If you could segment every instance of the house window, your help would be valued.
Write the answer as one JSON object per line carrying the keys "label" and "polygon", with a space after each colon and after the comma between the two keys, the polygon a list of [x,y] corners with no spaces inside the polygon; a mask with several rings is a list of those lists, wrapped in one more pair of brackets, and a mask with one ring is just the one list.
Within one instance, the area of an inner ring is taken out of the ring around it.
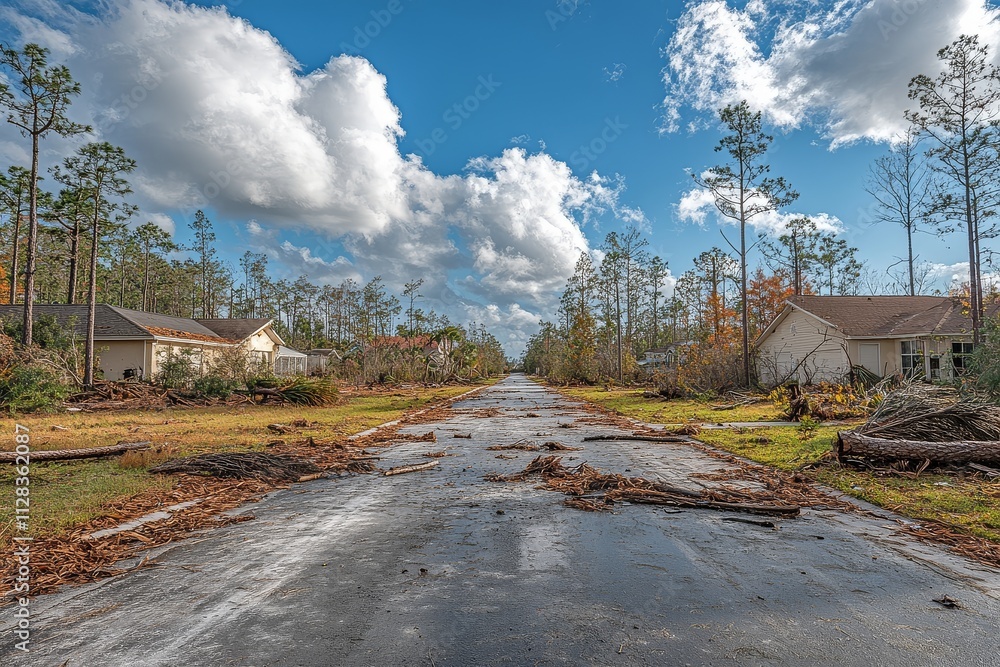
{"label": "house window", "polygon": [[965,373],[968,366],[968,358],[974,350],[974,344],[970,342],[952,342],[951,346],[952,362],[956,374],[960,375]]}
{"label": "house window", "polygon": [[901,363],[903,375],[909,377],[921,377],[924,373],[923,348],[922,341],[901,341]]}

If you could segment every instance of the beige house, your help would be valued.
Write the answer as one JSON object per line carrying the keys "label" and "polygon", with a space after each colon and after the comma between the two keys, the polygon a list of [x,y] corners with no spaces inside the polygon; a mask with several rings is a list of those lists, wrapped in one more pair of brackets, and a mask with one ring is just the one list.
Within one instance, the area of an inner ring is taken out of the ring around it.
{"label": "beige house", "polygon": [[[118,380],[130,378],[149,379],[155,377],[163,360],[177,354],[187,354],[199,372],[205,372],[214,356],[224,349],[242,346],[252,355],[273,368],[277,350],[284,343],[272,327],[270,319],[211,319],[195,320],[133,310],[102,304],[96,306],[95,339],[99,369],[105,379]],[[34,317],[52,317],[64,327],[72,326],[80,340],[86,336],[87,305],[35,304],[33,308]],[[0,305],[0,320],[20,319],[24,310],[21,305]]]}
{"label": "beige house", "polygon": [[[959,303],[949,297],[919,296],[797,296],[787,301],[785,307],[757,340],[759,376],[762,384],[771,386],[790,381],[808,384],[823,381],[842,381],[854,366],[861,366],[880,377],[898,374],[933,379],[948,379],[963,371],[966,357],[973,351],[970,320]],[[989,312],[996,313],[996,305]]]}

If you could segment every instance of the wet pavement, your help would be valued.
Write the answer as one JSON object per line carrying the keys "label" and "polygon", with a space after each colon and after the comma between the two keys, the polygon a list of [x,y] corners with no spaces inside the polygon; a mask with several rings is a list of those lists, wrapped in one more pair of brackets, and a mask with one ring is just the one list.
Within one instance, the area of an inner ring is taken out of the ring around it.
{"label": "wet pavement", "polygon": [[[447,450],[436,469],[391,477],[368,475],[325,479],[294,486],[247,507],[257,518],[190,539],[158,554],[154,565],[122,577],[35,600],[31,654],[3,657],[0,664],[78,667],[401,665],[952,665],[1000,666],[1000,573],[908,540],[895,530],[892,515],[868,516],[808,510],[795,519],[773,519],[777,529],[726,521],[727,513],[622,505],[612,513],[589,513],[562,506],[564,496],[524,483],[485,483],[484,474],[520,471],[537,453],[486,451],[486,446],[554,440],[583,450],[564,453],[567,465],[585,461],[605,471],[655,478],[696,489],[688,474],[717,471],[727,464],[685,445],[633,442],[581,442],[586,435],[621,433],[612,427],[587,422],[582,406],[516,375],[456,403],[452,419],[408,428],[413,433],[436,432],[438,443],[405,442],[383,452],[382,467],[424,462],[423,452]],[[10,617],[0,617],[5,651],[12,646]],[[947,609],[932,601],[945,594],[961,603],[961,609]]]}

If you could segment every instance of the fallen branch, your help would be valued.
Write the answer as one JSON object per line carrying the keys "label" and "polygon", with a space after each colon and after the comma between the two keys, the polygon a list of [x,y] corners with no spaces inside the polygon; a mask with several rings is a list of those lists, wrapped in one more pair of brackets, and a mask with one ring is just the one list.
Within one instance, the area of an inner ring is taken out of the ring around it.
{"label": "fallen branch", "polygon": [[[102,447],[70,449],[66,450],[32,451],[28,456],[33,461],[45,461],[68,460],[107,457],[129,451],[138,451],[149,449],[153,444],[148,441],[143,442],[125,443]],[[16,460],[19,455],[15,452],[0,452],[0,462],[11,462]]]}
{"label": "fallen branch", "polygon": [[395,467],[387,470],[383,472],[383,476],[389,476],[414,472],[430,469],[439,465],[439,461],[436,460],[425,463],[410,465]]}
{"label": "fallen branch", "polygon": [[507,475],[490,474],[485,477],[486,481],[501,482],[524,481],[533,475],[540,475],[549,489],[573,496],[566,504],[571,507],[591,511],[607,510],[615,501],[660,505],[696,509],[707,509],[782,516],[796,516],[801,511],[798,505],[780,502],[772,503],[774,496],[758,493],[752,496],[745,491],[725,488],[706,489],[700,492],[674,487],[642,478],[602,472],[584,463],[572,468],[565,468],[557,456],[538,456],[520,472]]}
{"label": "fallen branch", "polygon": [[723,501],[686,499],[673,494],[647,490],[622,490],[607,495],[613,499],[635,503],[665,505],[677,507],[697,509],[710,509],[724,511],[736,511],[757,514],[784,516],[794,516],[800,514],[800,507],[793,505],[763,504],[722,502]]}
{"label": "fallen branch", "polygon": [[652,436],[631,435],[627,436],[588,436],[583,438],[583,441],[641,441],[654,442],[677,443],[683,443],[688,442],[688,439],[676,436]]}

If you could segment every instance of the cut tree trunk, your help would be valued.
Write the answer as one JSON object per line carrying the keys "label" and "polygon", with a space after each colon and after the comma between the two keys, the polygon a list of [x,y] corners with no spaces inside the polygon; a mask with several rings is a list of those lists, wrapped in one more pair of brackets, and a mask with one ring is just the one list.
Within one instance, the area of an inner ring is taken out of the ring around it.
{"label": "cut tree trunk", "polygon": [[936,442],[905,440],[892,440],[867,436],[854,432],[838,432],[836,451],[839,459],[845,456],[859,456],[880,459],[901,459],[928,460],[939,463],[962,464],[974,462],[984,464],[1000,465],[1000,441],[964,441]]}
{"label": "cut tree trunk", "polygon": [[[123,443],[111,446],[91,448],[83,448],[64,450],[32,451],[26,457],[33,461],[50,460],[67,460],[106,457],[130,451],[138,451],[148,449],[153,445],[150,441],[145,442]],[[15,452],[0,452],[0,462],[13,462],[20,456]]]}

